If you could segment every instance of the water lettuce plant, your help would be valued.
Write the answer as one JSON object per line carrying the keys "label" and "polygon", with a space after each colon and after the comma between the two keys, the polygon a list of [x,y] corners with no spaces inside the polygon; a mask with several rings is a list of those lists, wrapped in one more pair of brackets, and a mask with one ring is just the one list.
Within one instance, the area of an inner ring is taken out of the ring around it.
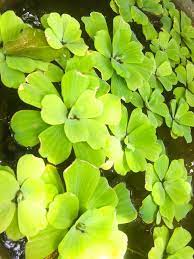
{"label": "water lettuce plant", "polygon": [[[29,25],[24,23],[13,11],[7,11],[0,16],[0,42],[2,46],[0,49],[0,70],[1,80],[4,85],[11,88],[18,88],[20,84],[25,82],[25,74],[30,73],[36,70],[47,71],[52,71],[54,67],[56,73],[61,73],[61,69],[57,66],[48,62],[53,60],[61,53],[57,52],[56,53],[51,49],[47,43],[43,33],[39,30],[33,29]],[[25,45],[27,42],[27,46]]]}
{"label": "water lettuce plant", "polygon": [[[97,51],[94,53],[96,61],[95,67],[100,71],[102,75],[102,79],[107,80],[111,78],[114,73],[123,78],[126,82],[129,89],[135,90],[143,84],[144,79],[148,78],[152,71],[152,63],[147,57],[143,55],[142,50],[142,45],[134,38],[129,24],[125,22],[121,16],[116,16],[113,21],[113,38],[111,41],[110,33],[108,29],[106,21],[104,17],[101,13],[96,13],[94,12],[90,14],[90,17],[83,17],[82,20],[84,22],[86,30],[89,35],[94,41],[94,46]],[[97,27],[96,25],[98,20],[100,21]],[[144,63],[145,61],[147,65],[145,68]]]}
{"label": "water lettuce plant", "polygon": [[40,142],[41,146],[39,152],[43,157],[47,158],[49,162],[56,164],[62,163],[69,157],[73,146],[81,142],[88,144],[94,150],[99,150],[104,148],[109,137],[107,125],[118,125],[121,115],[121,105],[119,97],[113,95],[109,93],[96,97],[96,88],[98,85],[92,85],[92,78],[74,70],[72,70],[65,73],[62,79],[61,87],[62,99],[54,86],[47,77],[40,72],[36,72],[29,75],[26,79],[27,83],[21,85],[18,91],[20,98],[25,102],[41,109],[41,111],[33,110],[23,110],[16,113],[13,117],[11,122],[11,126],[14,132],[17,142],[27,147],[31,147],[36,145]]}
{"label": "water lettuce plant", "polygon": [[67,14],[62,14],[61,16],[57,13],[49,13],[51,14],[47,14],[42,17],[42,24],[45,28],[45,35],[48,43],[53,49],[57,49],[66,48],[72,52],[74,54],[79,56],[83,56],[87,50],[88,48],[86,44],[84,42],[83,38],[81,38],[81,31],[79,22],[74,18]]}
{"label": "water lettuce plant", "polygon": [[194,114],[190,109],[189,111],[189,106],[185,100],[181,98],[177,101],[176,99],[172,99],[170,103],[170,116],[167,116],[166,119],[166,123],[169,128],[171,128],[171,135],[173,139],[175,139],[179,137],[184,137],[187,143],[191,143],[192,141],[191,128],[192,127],[194,126]]}
{"label": "water lettuce plant", "polygon": [[[0,72],[2,84],[7,87],[14,88],[23,104],[14,114],[10,123],[11,132],[18,144],[26,148],[27,153],[37,154],[37,146],[40,155],[54,165],[61,164],[58,171],[53,165],[45,165],[43,159],[30,154],[22,156],[17,163],[16,173],[9,167],[0,165],[0,233],[4,232],[12,240],[26,239],[25,254],[27,259],[57,258],[62,259],[110,258],[119,259],[124,258],[126,251],[136,253],[146,258],[147,256],[130,248],[131,244],[120,226],[136,219],[138,214],[131,200],[129,186],[133,185],[133,179],[137,177],[145,182],[146,194],[141,198],[142,206],[136,196],[140,182],[135,182],[133,198],[139,208],[139,214],[143,222],[150,225],[145,227],[152,232],[152,227],[162,223],[166,226],[153,229],[154,245],[148,255],[148,259],[158,259],[193,258],[193,249],[187,245],[191,238],[190,233],[181,227],[182,221],[192,209],[192,176],[186,171],[187,164],[176,154],[171,154],[169,146],[180,136],[188,143],[192,142],[194,92],[193,87],[194,71],[193,61],[194,31],[191,21],[184,12],[178,10],[170,0],[112,0],[110,4],[116,15],[111,21],[101,13],[93,12],[81,18],[82,24],[69,14],[59,14],[55,12],[41,16],[40,28],[34,28],[25,22],[12,11],[8,11],[0,15]],[[173,141],[168,140],[162,133],[166,128]],[[132,173],[142,172],[137,176]],[[63,176],[59,173],[64,170]]]}
{"label": "water lettuce plant", "polygon": [[[75,160],[63,173],[66,188],[66,192],[55,196],[54,200],[50,203],[47,218],[49,224],[49,228],[57,233],[60,238],[56,243],[53,239],[46,239],[48,245],[39,247],[39,242],[45,242],[44,239],[49,230],[41,233],[36,236],[29,239],[26,249],[26,254],[27,258],[44,258],[58,248],[60,258],[91,258],[89,257],[99,258],[103,256],[119,258],[123,258],[127,247],[127,238],[125,234],[118,230],[118,224],[128,223],[132,221],[137,217],[137,213],[131,201],[129,192],[123,183],[117,184],[114,188],[110,187],[106,179],[100,176],[99,169],[85,161],[79,160]],[[53,250],[50,250],[51,246]]]}
{"label": "water lettuce plant", "polygon": [[180,159],[181,160],[173,160],[170,164],[169,159],[166,155],[162,155],[154,164],[147,164],[145,176],[145,189],[151,192],[143,201],[140,209],[140,213],[143,221],[149,224],[156,220],[156,224],[160,224],[162,219],[169,228],[173,228],[173,221],[175,218],[178,222],[185,217],[188,212],[192,209],[192,205],[189,203],[191,199],[191,188],[190,179],[187,174],[187,171],[184,165],[184,161]]}
{"label": "water lettuce plant", "polygon": [[111,128],[111,130],[115,136],[111,136],[107,148],[108,157],[114,162],[115,170],[119,173],[123,175],[127,173],[130,170],[134,172],[144,171],[148,160],[153,162],[157,160],[162,150],[161,146],[157,139],[156,129],[151,122],[148,117],[144,114],[140,108],[137,108],[132,111],[129,118],[127,110],[123,108],[121,121],[119,125]]}
{"label": "water lettuce plant", "polygon": [[171,234],[170,232],[166,226],[161,226],[163,227],[158,227],[154,228],[154,234],[153,232],[154,242],[154,246],[150,251],[148,255],[148,259],[163,258],[170,259],[179,258],[192,259],[194,254],[194,249],[188,245],[192,238],[190,233],[185,229],[181,227],[179,227],[175,228],[173,232]]}
{"label": "water lettuce plant", "polygon": [[43,159],[34,156],[30,154],[21,157],[18,161],[16,175],[10,167],[4,166],[0,166],[0,184],[1,188],[0,195],[0,215],[1,219],[0,228],[0,233],[5,231],[10,239],[17,240],[25,236],[30,237],[36,235],[39,231],[44,229],[47,225],[47,220],[46,216],[48,205],[51,202],[55,195],[63,191],[63,187],[60,178],[57,173],[55,168],[51,166],[45,166]]}

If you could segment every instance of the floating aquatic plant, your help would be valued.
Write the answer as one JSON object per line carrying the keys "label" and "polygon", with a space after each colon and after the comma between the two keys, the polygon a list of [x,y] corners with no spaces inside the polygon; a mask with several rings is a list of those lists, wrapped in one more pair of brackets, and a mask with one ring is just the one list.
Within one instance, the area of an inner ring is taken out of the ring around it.
{"label": "floating aquatic plant", "polygon": [[165,258],[169,259],[178,258],[184,258],[189,259],[193,258],[194,252],[193,248],[189,246],[188,245],[191,240],[191,234],[185,229],[181,227],[176,227],[171,235],[170,231],[164,226],[161,227],[156,227],[153,234],[154,240],[154,246],[150,251],[148,255],[148,259],[162,258],[165,254]]}
{"label": "floating aquatic plant", "polygon": [[[115,186],[109,185],[108,180],[100,175],[100,167],[106,177],[106,170],[112,168],[120,175],[125,175],[130,172],[145,172],[145,188],[149,193],[142,202],[139,213],[144,223],[160,225],[162,221],[166,226],[154,229],[154,246],[147,255],[149,259],[193,258],[193,249],[187,245],[191,238],[189,232],[179,226],[171,233],[176,221],[180,223],[192,208],[191,200],[192,194],[191,179],[188,175],[182,159],[174,160],[170,162],[165,149],[166,140],[160,134],[160,128],[167,125],[173,139],[183,136],[188,143],[192,142],[191,130],[194,125],[193,109],[194,105],[193,82],[194,76],[193,61],[194,31],[191,21],[184,12],[178,11],[170,0],[111,0],[111,7],[117,15],[113,20],[112,31],[104,15],[98,12],[91,12],[90,16],[85,16],[81,19],[90,38],[87,46],[82,36],[81,24],[69,14],[50,13],[44,15],[41,19],[42,28],[37,29],[25,23],[12,11],[7,11],[0,16],[0,69],[1,81],[5,86],[18,89],[19,98],[26,104],[34,107],[17,111],[11,119],[11,128],[16,141],[24,147],[33,147],[40,145],[39,154],[55,165],[59,164],[71,157],[71,165],[63,172],[64,182],[53,165],[45,165],[43,160],[32,155],[25,155],[19,159],[16,174],[8,167],[0,166],[0,232],[6,232],[9,238],[16,240],[26,236],[27,242],[25,251],[27,259],[42,259],[54,253],[59,259],[107,258],[122,259],[127,249],[127,236],[119,229],[119,225],[133,221],[137,216],[137,212],[130,199],[130,192],[122,181],[122,176],[113,180],[120,182]],[[155,16],[157,23],[152,23]],[[60,166],[65,167],[66,163]]]}
{"label": "floating aquatic plant", "polygon": [[119,97],[113,95],[108,93],[98,97],[96,95],[96,88],[98,85],[92,85],[92,78],[74,70],[72,70],[65,73],[62,80],[62,99],[54,86],[47,77],[40,72],[33,73],[27,77],[27,83],[21,85],[18,91],[21,99],[27,103],[41,109],[41,111],[29,110],[23,110],[16,113],[13,117],[11,122],[11,126],[15,134],[16,140],[22,145],[31,147],[36,145],[40,142],[41,146],[39,151],[42,156],[48,159],[50,163],[59,164],[66,160],[70,155],[73,145],[83,142],[89,145],[92,150],[99,150],[105,148],[107,140],[109,136],[107,125],[118,125],[121,115],[121,105]]}
{"label": "floating aquatic plant", "polygon": [[[92,254],[96,258],[103,256],[122,258],[125,253],[127,244],[127,238],[125,234],[118,230],[118,224],[128,223],[135,219],[137,215],[136,211],[131,202],[129,193],[124,184],[121,183],[112,188],[108,184],[106,178],[100,176],[99,170],[87,162],[79,160],[75,160],[73,164],[66,169],[63,174],[66,187],[66,192],[55,196],[54,200],[50,204],[47,217],[49,224],[48,230],[43,232],[29,240],[26,248],[27,258],[42,258],[48,255],[58,248],[60,258],[90,258]],[[49,237],[45,240],[49,243],[45,246],[39,246],[39,242],[44,241],[46,235],[51,232],[56,235],[57,241],[55,242]]]}
{"label": "floating aquatic plant", "polygon": [[162,219],[169,228],[173,228],[173,222],[174,218],[178,221],[184,218],[193,206],[189,203],[191,199],[191,188],[190,179],[187,174],[186,168],[185,168],[183,160],[173,160],[170,164],[167,155],[163,155],[153,164],[155,165],[149,164],[147,165],[145,179],[146,180],[145,187],[151,194],[146,197],[143,201],[140,209],[140,213],[143,221],[147,223],[151,223],[156,220],[156,224],[160,224]]}
{"label": "floating aquatic plant", "polygon": [[18,240],[24,236],[30,237],[35,235],[47,226],[47,220],[46,215],[48,206],[56,194],[57,194],[64,190],[60,178],[57,173],[55,168],[51,166],[45,166],[43,159],[30,155],[25,155],[18,160],[16,176],[11,167],[3,166],[0,167],[0,200],[1,204],[0,209],[0,215],[1,219],[0,228],[0,233],[6,231],[8,237],[14,240]]}

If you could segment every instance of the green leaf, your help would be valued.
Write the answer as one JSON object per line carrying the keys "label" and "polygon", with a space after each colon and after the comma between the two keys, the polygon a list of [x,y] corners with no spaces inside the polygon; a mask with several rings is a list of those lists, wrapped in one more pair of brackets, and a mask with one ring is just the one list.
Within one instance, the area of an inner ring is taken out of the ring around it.
{"label": "green leaf", "polygon": [[25,25],[22,20],[22,19],[17,16],[16,15],[13,11],[6,11],[8,12],[4,12],[1,16],[1,25],[0,32],[3,43],[5,43],[9,41],[15,40],[21,31],[25,26]]}
{"label": "green leaf", "polygon": [[41,177],[41,178],[44,182],[46,184],[53,185],[57,188],[58,192],[59,193],[63,193],[64,191],[63,183],[62,182],[59,172],[58,173],[57,168],[49,164],[47,165],[46,165],[45,169]]}
{"label": "green leaf", "polygon": [[168,76],[172,74],[172,70],[171,65],[169,61],[166,61],[162,63],[157,69],[157,75],[163,77]]}
{"label": "green leaf", "polygon": [[145,36],[146,40],[152,40],[158,37],[156,36],[158,35],[156,30],[152,24],[153,23],[148,22],[147,24],[142,26],[143,32],[143,33]]}
{"label": "green leaf", "polygon": [[88,246],[92,247],[102,243],[102,240],[106,240],[110,235],[113,229],[114,219],[115,221],[114,213],[114,209],[111,207],[104,207],[100,209],[89,210],[82,215],[76,222],[59,245],[59,254],[64,258],[89,258],[90,256],[88,253]]}
{"label": "green leaf", "polygon": [[131,197],[130,192],[126,187],[127,186],[123,183],[118,183],[114,188],[118,198],[118,204],[116,208],[118,225],[119,224],[125,224],[130,222],[136,219],[137,217],[137,212],[131,200],[130,195]]}
{"label": "green leaf", "polygon": [[168,243],[167,249],[166,249],[169,254],[173,254],[177,252],[179,250],[183,248],[190,242],[191,238],[192,238],[190,233],[186,230],[181,227],[179,227],[175,229]]}
{"label": "green leaf", "polygon": [[132,18],[137,24],[146,25],[147,25],[149,21],[148,18],[141,10],[134,6],[132,6],[131,9],[131,14]]}
{"label": "green leaf", "polygon": [[153,186],[152,190],[152,194],[154,202],[158,205],[159,205],[159,206],[164,204],[165,200],[165,191],[161,182],[156,182]]}
{"label": "green leaf", "polygon": [[0,202],[2,202],[7,203],[11,201],[15,198],[16,194],[19,189],[19,185],[14,176],[7,171],[1,169],[0,172]]}
{"label": "green leaf", "polygon": [[159,159],[154,163],[154,168],[156,172],[158,177],[159,177],[160,181],[162,181],[166,175],[168,170],[169,164],[169,160],[167,156],[165,155],[161,155]]}
{"label": "green leaf", "polygon": [[133,151],[126,148],[125,150],[125,154],[128,166],[129,166],[130,170],[132,170],[134,172],[144,171],[146,167],[146,160],[142,152],[138,150],[135,150]]}
{"label": "green leaf", "polygon": [[28,200],[22,200],[18,205],[18,218],[19,228],[22,234],[28,237],[31,237],[37,235],[39,231],[44,229],[47,225],[46,214],[46,209],[40,204],[34,201]]}
{"label": "green leaf", "polygon": [[98,31],[95,36],[94,43],[96,50],[104,56],[108,58],[111,58],[112,50],[112,48],[110,36],[108,32],[109,31],[103,30],[99,31]]}
{"label": "green leaf", "polygon": [[86,53],[88,49],[88,47],[85,43],[83,39],[82,38],[77,41],[70,43],[66,44],[66,47],[75,55],[80,56],[84,56]]}
{"label": "green leaf", "polygon": [[95,150],[90,147],[87,143],[83,142],[78,142],[73,145],[74,152],[77,159],[84,160],[98,167],[99,167],[103,164],[104,164],[106,156],[105,152],[103,149]]}
{"label": "green leaf", "polygon": [[142,219],[145,223],[150,224],[153,222],[156,216],[157,211],[157,209],[158,211],[157,206],[154,202],[151,195],[148,196],[143,200],[142,205],[139,212]]}
{"label": "green leaf", "polygon": [[70,119],[72,116],[72,118],[76,117],[82,119],[93,118],[97,117],[101,115],[103,111],[103,103],[101,100],[101,98],[97,99],[96,96],[95,98],[96,92],[91,90],[85,90],[80,96],[72,108],[69,115]]}
{"label": "green leaf", "polygon": [[0,224],[0,233],[3,233],[8,228],[11,223],[14,216],[15,211],[16,207],[16,206],[13,202],[9,201],[5,201],[1,200],[0,209],[0,215],[1,219]]}
{"label": "green leaf", "polygon": [[164,183],[164,187],[166,191],[172,200],[175,204],[182,204],[187,203],[190,201],[191,197],[191,187],[189,183],[181,179],[178,179],[173,181],[173,180],[165,182]]}
{"label": "green leaf", "polygon": [[122,139],[125,137],[127,129],[128,119],[128,113],[127,109],[123,104],[121,107],[121,118],[119,124],[114,126],[115,125],[111,125],[110,127],[111,131],[117,138]]}
{"label": "green leaf", "polygon": [[24,73],[21,72],[8,67],[9,66],[5,63],[4,62],[2,66],[1,64],[1,80],[4,85],[10,88],[18,88],[20,84],[24,83],[25,81],[25,77]]}
{"label": "green leaf", "polygon": [[[168,220],[171,225],[172,225],[173,219],[175,215],[175,208],[174,204],[168,196],[166,195],[165,203],[164,204],[160,206],[160,213],[163,218],[163,220],[166,219]],[[174,228],[169,226],[168,226],[170,228]]]}
{"label": "green leaf", "polygon": [[59,125],[64,123],[67,117],[67,109],[64,104],[62,100],[57,95],[51,94],[52,95],[47,95],[42,99],[41,106],[42,104],[41,116],[44,122],[45,122],[51,125]]}
{"label": "green leaf", "polygon": [[22,101],[26,103],[34,106],[38,108],[41,108],[41,103],[44,96],[51,94],[59,95],[53,84],[50,81],[44,74],[38,71],[27,76],[26,81],[27,83],[22,84],[19,88],[18,91],[19,96]]}
{"label": "green leaf", "polygon": [[70,143],[65,134],[64,129],[64,125],[56,125],[50,127],[42,132],[39,136],[40,143],[40,147],[39,152],[42,157],[47,158],[49,162],[55,164],[55,165],[59,164],[63,162],[70,156],[72,147],[71,143]]}
{"label": "green leaf", "polygon": [[51,82],[61,82],[63,74],[64,74],[62,69],[58,66],[51,63],[48,65],[48,69],[47,69],[44,74],[49,78]]}
{"label": "green leaf", "polygon": [[103,104],[103,110],[102,115],[97,119],[101,122],[105,124],[115,126],[113,125],[118,125],[121,119],[121,103],[120,98],[114,95],[110,94],[106,94],[98,98]]}
{"label": "green leaf", "polygon": [[46,62],[41,61],[37,60],[34,60],[30,58],[24,57],[11,56],[7,56],[6,58],[6,62],[9,68],[20,71],[20,72],[27,73],[31,73],[37,69],[39,69],[43,71],[47,69],[49,64]]}
{"label": "green leaf", "polygon": [[177,160],[173,160],[170,165],[165,177],[165,180],[169,181],[170,180],[178,180],[182,178],[183,179],[186,181],[187,179],[187,171],[184,165],[184,161],[181,159]]}
{"label": "green leaf", "polygon": [[70,193],[64,193],[56,196],[53,202],[51,203],[49,207],[49,211],[47,217],[49,224],[50,224],[57,229],[67,229],[72,226],[73,222],[77,218],[79,209],[79,201],[77,197],[74,194]]}
{"label": "green leaf", "polygon": [[95,36],[98,31],[104,30],[108,32],[108,29],[107,24],[105,18],[101,13],[97,12],[91,12],[89,17],[82,17],[82,20],[85,25],[85,29],[89,36],[94,39]]}
{"label": "green leaf", "polygon": [[152,164],[147,164],[146,168],[145,177],[145,189],[149,191],[152,191],[153,185],[158,182],[159,182],[159,180]]}
{"label": "green leaf", "polygon": [[26,57],[38,60],[49,62],[54,60],[64,54],[64,50],[60,50],[52,49],[48,44],[45,36],[43,31],[41,30],[28,27],[28,28],[23,30],[19,35],[16,40],[10,41],[5,44],[4,45],[4,49],[7,55],[21,57]]}
{"label": "green leaf", "polygon": [[[15,212],[13,218],[10,224],[9,223],[9,227],[6,230],[6,234],[8,237],[10,239],[14,241],[18,241],[20,239],[24,237],[22,233],[20,232],[18,222],[18,210],[16,207]],[[7,216],[6,214],[6,218],[7,220]]]}
{"label": "green leaf", "polygon": [[87,205],[87,209],[102,208],[100,207],[109,206],[116,207],[118,202],[118,199],[116,194],[114,190],[109,186],[108,182],[105,177],[100,177],[98,184],[90,199],[88,201]]}
{"label": "green leaf", "polygon": [[77,119],[72,120],[68,119],[65,124],[65,132],[67,136],[67,137],[72,143],[83,142],[87,142],[92,148],[97,150],[98,149],[105,147],[106,142],[109,135],[108,136],[108,131],[105,125],[93,119],[87,119],[75,120]]}
{"label": "green leaf", "polygon": [[135,147],[135,151],[141,152],[141,156],[143,156],[147,159],[151,161],[156,161],[158,158],[160,154],[161,150],[161,146],[158,144],[156,134],[155,128],[150,124],[150,126],[147,122],[147,125],[145,124],[137,128],[132,132],[129,134],[128,138],[129,148],[130,148],[133,150]]}
{"label": "green leaf", "polygon": [[43,159],[36,157],[35,156],[31,154],[28,154],[23,156],[18,160],[17,169],[17,178],[20,185],[24,183],[27,179],[37,179],[41,177],[45,169],[45,164]]}
{"label": "green leaf", "polygon": [[63,37],[63,30],[64,32],[63,20],[62,20],[60,15],[57,13],[50,13],[47,18],[47,25],[50,26],[50,27],[54,33],[57,38],[61,41],[62,41]]}
{"label": "green leaf", "polygon": [[39,232],[38,235],[35,236],[29,239],[27,243],[26,242],[25,253],[26,259],[32,259],[37,258],[35,259],[40,259],[44,258],[48,256],[57,249],[59,244],[63,238],[65,234],[65,231],[63,230],[58,230],[48,225],[45,229]]}
{"label": "green leaf", "polygon": [[38,135],[48,127],[41,118],[40,113],[39,111],[27,110],[22,110],[15,113],[11,120],[11,127],[14,132],[14,136],[17,142],[22,145],[26,147],[32,147],[38,144],[39,142]]}
{"label": "green leaf", "polygon": [[67,192],[70,192],[74,194],[78,197],[80,205],[80,209],[83,211],[87,206],[88,202],[92,196],[98,184],[100,177],[100,173],[98,169],[92,165],[87,162],[80,160],[75,160],[72,164],[72,165],[67,168],[64,172],[64,176],[66,187]]}
{"label": "green leaf", "polygon": [[102,79],[106,81],[110,79],[113,73],[113,68],[111,62],[109,58],[107,58],[98,52],[94,51],[92,54],[93,56],[94,62],[95,60],[94,66],[96,69],[100,71]]}
{"label": "green leaf", "polygon": [[106,154],[108,158],[109,156],[110,162],[111,160],[114,164],[114,168],[117,173],[121,175],[126,175],[126,174],[129,170],[125,156],[125,154],[121,144],[120,140],[113,136],[110,136],[106,148]]}
{"label": "green leaf", "polygon": [[64,102],[67,108],[71,108],[76,102],[80,95],[88,88],[89,88],[90,81],[88,76],[76,71],[77,70],[73,70],[65,73],[62,80],[62,94]]}
{"label": "green leaf", "polygon": [[185,258],[192,259],[193,255],[194,255],[194,251],[192,247],[186,246],[188,247],[185,247],[178,251],[174,254],[169,256],[168,259],[180,259]]}

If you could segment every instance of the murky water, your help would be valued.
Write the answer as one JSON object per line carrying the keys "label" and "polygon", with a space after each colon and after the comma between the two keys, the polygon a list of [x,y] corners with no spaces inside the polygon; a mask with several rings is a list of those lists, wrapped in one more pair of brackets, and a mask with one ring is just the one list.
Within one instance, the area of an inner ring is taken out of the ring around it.
{"label": "murky water", "polygon": [[[18,1],[6,0],[4,1],[0,0],[0,5],[1,11],[12,9],[26,21],[36,26],[39,26],[39,17],[45,13],[53,11],[61,13],[69,13],[80,21],[80,18],[85,15],[89,15],[90,11],[98,11],[103,13],[107,18],[110,24],[114,15],[110,9],[108,0],[73,0],[69,1],[61,0],[43,0],[24,0]],[[27,150],[18,145],[11,136],[11,133],[9,127],[9,123],[12,116],[16,111],[28,107],[19,100],[16,90],[0,87],[0,164],[7,164],[14,168],[19,157],[24,154],[30,152],[37,153],[37,149]],[[129,242],[129,246],[125,259],[138,259],[147,258],[147,254],[152,245],[152,227],[143,224],[139,218],[135,222],[122,226],[122,230],[125,231],[128,236]],[[184,139],[172,140],[169,133],[169,129],[164,127],[158,131],[159,137],[163,140],[170,158],[175,159],[184,158],[188,170],[191,175],[194,174],[194,143],[187,145]],[[141,202],[146,195],[144,188],[144,173],[132,174],[128,174],[127,176],[123,177],[117,175],[113,172],[109,172],[105,174],[110,181],[114,185],[119,182],[124,181],[132,193],[132,198],[137,208],[141,205]],[[24,240],[15,243],[7,240],[5,235],[2,235],[0,242],[0,259],[19,259],[24,258]],[[194,211],[192,211],[182,223],[191,233],[194,237]],[[193,240],[191,244],[194,247],[194,238]]]}

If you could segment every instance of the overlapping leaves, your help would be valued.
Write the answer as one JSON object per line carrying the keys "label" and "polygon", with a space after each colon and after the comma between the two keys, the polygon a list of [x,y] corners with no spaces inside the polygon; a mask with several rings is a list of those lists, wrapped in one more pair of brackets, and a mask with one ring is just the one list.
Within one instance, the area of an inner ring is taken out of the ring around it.
{"label": "overlapping leaves", "polygon": [[54,197],[57,194],[63,191],[63,186],[55,168],[51,166],[45,166],[44,161],[40,158],[35,157],[32,155],[25,155],[19,159],[17,166],[17,174],[15,175],[11,168],[7,167],[1,166],[0,171],[0,184],[1,188],[0,195],[0,200],[1,204],[0,209],[1,220],[0,227],[0,233],[6,231],[8,237],[14,240],[17,240],[24,236],[30,237],[36,235],[39,231],[44,229],[47,225],[46,212],[47,214],[47,207]]}
{"label": "overlapping leaves", "polygon": [[156,227],[153,234],[154,240],[154,246],[150,251],[148,255],[148,259],[163,258],[165,254],[165,258],[170,259],[179,258],[192,259],[194,254],[194,251],[192,247],[188,246],[188,245],[191,240],[191,234],[185,229],[181,227],[176,227],[171,235],[169,231],[165,226],[161,226],[163,227]]}
{"label": "overlapping leaves", "polygon": [[156,132],[155,128],[148,118],[142,111],[140,108],[133,110],[128,120],[128,111],[123,106],[122,117],[119,126],[111,127],[111,131],[113,132],[115,136],[111,136],[107,148],[108,158],[114,162],[114,167],[117,172],[121,174],[126,174],[126,172],[130,170],[134,172],[144,171],[146,167],[147,160],[152,161],[156,161],[159,156],[161,151],[161,147],[157,139]]}
{"label": "overlapping leaves", "polygon": [[185,217],[192,207],[189,203],[191,199],[191,187],[187,173],[183,160],[173,160],[170,164],[167,155],[163,155],[153,164],[148,164],[146,170],[146,180],[145,187],[151,194],[146,197],[143,201],[140,211],[143,221],[149,224],[156,220],[157,225],[158,223],[159,225],[162,219],[169,228],[173,228],[173,221],[175,218],[178,222]]}
{"label": "overlapping leaves", "polygon": [[94,150],[99,150],[105,148],[107,140],[109,136],[107,125],[117,125],[121,117],[121,104],[119,98],[111,94],[105,94],[99,97],[96,96],[96,89],[97,85],[92,84],[93,76],[92,78],[74,70],[70,70],[64,75],[62,81],[62,100],[51,81],[40,72],[33,73],[27,77],[27,83],[21,85],[19,89],[19,97],[25,102],[41,109],[41,112],[33,110],[20,111],[15,114],[12,119],[11,126],[15,134],[15,138],[21,145],[28,146],[36,146],[40,140],[41,145],[39,150],[40,154],[54,164],[58,164],[66,160],[69,156],[71,152],[72,146],[78,143],[84,143]]}
{"label": "overlapping leaves", "polygon": [[[95,258],[102,256],[111,256],[115,255],[122,258],[126,250],[127,240],[126,235],[118,230],[118,224],[126,223],[135,219],[137,215],[136,211],[131,202],[129,194],[124,184],[119,184],[112,188],[108,185],[107,181],[104,177],[100,177],[100,173],[98,169],[87,162],[76,160],[73,164],[64,171],[64,178],[66,186],[66,192],[55,196],[54,201],[50,204],[47,218],[50,225],[50,230],[57,232],[57,230],[63,233],[61,240],[55,243],[49,239],[48,249],[41,248],[40,253],[44,258],[50,250],[51,244],[55,245],[53,250],[58,248],[59,252],[61,258],[90,258],[91,254]],[[30,239],[27,245],[27,258],[31,258],[36,252],[35,248],[39,245],[37,241],[43,239],[47,232],[41,233],[34,238]],[[38,255],[38,258],[43,258]]]}

